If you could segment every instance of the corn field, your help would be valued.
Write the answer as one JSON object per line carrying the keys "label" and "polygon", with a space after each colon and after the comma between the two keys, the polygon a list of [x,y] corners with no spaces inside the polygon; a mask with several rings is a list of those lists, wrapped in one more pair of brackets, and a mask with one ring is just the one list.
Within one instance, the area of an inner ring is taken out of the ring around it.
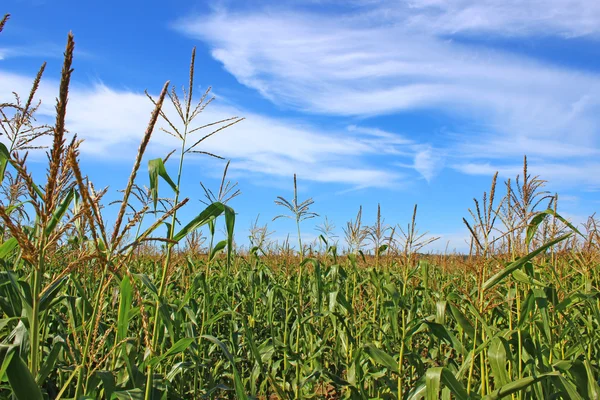
{"label": "corn field", "polygon": [[[80,139],[67,131],[68,99],[75,45],[73,35],[68,35],[54,124],[37,126],[35,93],[46,69],[43,64],[28,95],[0,105],[0,178],[3,182],[0,209],[0,398],[13,399],[396,399],[598,399],[600,347],[599,238],[594,217],[578,228],[559,215],[558,196],[543,191],[544,181],[528,174],[525,158],[523,174],[500,188],[495,175],[490,189],[466,211],[465,223],[472,236],[470,254],[424,254],[422,248],[436,239],[420,233],[416,227],[417,207],[408,225],[386,226],[379,209],[375,225],[365,226],[360,211],[345,227],[346,250],[333,238],[327,220],[316,244],[301,243],[301,223],[318,215],[310,211],[312,199],[300,201],[294,175],[294,198],[274,201],[297,224],[298,247],[269,241],[268,226],[252,226],[249,250],[234,245],[235,211],[227,202],[241,193],[224,176],[219,192],[206,189],[206,208],[190,221],[181,221],[176,214],[191,200],[179,196],[186,158],[196,154],[219,157],[202,151],[202,142],[243,119],[236,117],[196,126],[195,119],[212,100],[208,91],[194,98],[194,59],[192,52],[189,83],[182,96],[167,82],[157,98],[147,95],[154,108],[143,136],[128,181],[114,183],[124,188],[116,205],[102,200],[108,189],[97,189],[85,175],[79,161]],[[180,149],[163,158],[147,160],[144,153],[159,124],[180,142]],[[26,158],[44,137],[50,141],[44,182],[35,181]],[[217,241],[217,224],[225,224],[224,240]],[[106,218],[107,207],[117,208],[116,218]],[[202,228],[210,232],[206,244],[198,231]],[[8,20],[6,15],[0,24],[1,32]],[[168,116],[165,103],[176,112]]]}

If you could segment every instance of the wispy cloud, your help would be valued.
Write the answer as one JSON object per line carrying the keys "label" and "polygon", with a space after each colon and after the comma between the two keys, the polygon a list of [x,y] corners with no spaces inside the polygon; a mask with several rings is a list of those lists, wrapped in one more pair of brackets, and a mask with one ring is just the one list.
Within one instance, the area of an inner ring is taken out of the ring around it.
{"label": "wispy cloud", "polygon": [[[32,57],[45,59],[52,58],[56,58],[60,59],[64,50],[63,46],[52,43],[44,43],[40,44],[39,43],[32,45],[24,45],[0,47],[0,60],[11,58],[28,58]],[[89,57],[90,53],[83,51],[78,51],[78,57]]]}
{"label": "wispy cloud", "polygon": [[[591,161],[578,162],[574,162],[570,165],[567,163],[551,163],[538,160],[535,162],[529,162],[528,172],[533,175],[538,175],[543,179],[560,186],[584,186],[591,189],[596,189],[600,188],[600,163]],[[455,164],[453,168],[466,174],[473,175],[478,175],[491,176],[497,171],[499,175],[505,178],[513,178],[517,175],[523,175],[523,169],[522,165],[516,164],[494,163],[479,163],[469,162],[471,163]]]}
{"label": "wispy cloud", "polygon": [[413,29],[430,30],[436,33],[453,34],[459,32],[469,32],[473,33],[484,32],[513,36],[522,36],[535,35],[573,37],[600,34],[600,3],[586,0],[529,0],[525,1],[515,0],[412,0],[407,2],[400,2],[390,6],[388,2],[377,2],[387,7],[382,9],[388,17],[402,18]]}
{"label": "wispy cloud", "polygon": [[[443,150],[434,148],[431,144],[425,143],[420,143],[413,139],[408,139],[404,135],[389,132],[376,128],[352,125],[348,127],[349,131],[360,135],[360,141],[368,146],[380,156],[387,155],[397,157],[393,165],[403,168],[413,169],[419,173],[426,181],[430,182],[444,166],[445,160],[445,155]],[[397,159],[409,158],[413,162],[398,162]]]}
{"label": "wispy cloud", "polygon": [[416,153],[414,160],[414,168],[421,173],[422,176],[429,182],[443,167],[444,163],[444,159],[440,152],[435,150],[429,146],[421,150]]}
{"label": "wispy cloud", "polygon": [[[259,174],[265,176],[288,177],[297,172],[303,179],[316,182],[337,183],[354,187],[391,187],[409,178],[392,165],[370,162],[369,157],[392,145],[399,153],[402,145],[406,145],[406,156],[411,157],[414,142],[401,141],[382,134],[376,135],[361,134],[357,131],[323,131],[315,127],[298,122],[272,118],[237,108],[221,104],[217,101],[210,105],[197,122],[199,125],[237,115],[244,116],[246,120],[207,140],[202,150],[234,159],[231,170],[240,174]],[[67,116],[68,130],[85,139],[83,151],[92,156],[118,158],[130,157],[135,151],[153,106],[143,93],[117,90],[101,83],[91,85],[74,84],[70,93],[70,99]],[[10,94],[13,90],[24,96],[30,89],[31,77],[0,71],[0,92],[3,96],[0,101],[11,101]],[[43,79],[37,95],[43,102],[39,111],[40,123],[45,119],[51,122],[58,83],[49,79]],[[161,132],[156,132],[151,150],[154,154],[163,155],[177,146],[172,137]],[[176,115],[167,105],[166,113]]]}
{"label": "wispy cloud", "polygon": [[451,34],[471,32],[517,36],[546,35],[569,37],[598,34],[600,27],[600,6],[586,1],[518,1],[416,0],[409,2],[357,1],[334,17],[331,13],[285,7],[248,10],[239,13],[220,9],[211,14],[183,19],[174,25],[182,33],[207,43],[216,59],[243,84],[254,89],[275,103],[306,112],[340,116],[370,117],[376,115],[434,110],[460,118],[466,130],[434,144],[438,151],[423,148],[414,159],[413,166],[427,179],[431,179],[444,161],[440,154],[477,163],[483,159],[508,158],[516,159],[526,153],[562,166],[576,164],[581,170],[600,150],[600,75],[567,68],[504,51],[454,40]]}

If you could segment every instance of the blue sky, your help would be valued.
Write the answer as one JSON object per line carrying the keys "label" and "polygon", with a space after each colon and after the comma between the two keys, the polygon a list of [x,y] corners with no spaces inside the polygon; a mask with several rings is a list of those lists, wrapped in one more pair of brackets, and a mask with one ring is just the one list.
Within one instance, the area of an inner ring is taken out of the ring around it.
{"label": "blue sky", "polygon": [[[257,215],[275,231],[274,238],[293,237],[294,225],[288,220],[269,221],[280,212],[272,201],[279,195],[292,196],[292,174],[298,173],[300,197],[315,199],[314,211],[333,220],[341,237],[344,224],[363,206],[364,222],[373,223],[379,202],[387,224],[408,223],[414,203],[419,205],[419,226],[442,239],[429,249],[436,251],[448,247],[464,250],[467,233],[461,222],[473,200],[488,189],[493,173],[498,170],[502,181],[520,173],[523,155],[528,154],[530,171],[549,181],[546,189],[559,193],[562,213],[578,223],[597,210],[600,185],[600,3],[588,0],[411,0],[202,2],[114,1],[92,2],[25,0],[4,1],[0,12],[13,14],[0,39],[0,101],[10,100],[11,91],[27,94],[31,80],[43,60],[49,63],[39,94],[42,103],[40,119],[51,118],[66,33],[73,30],[76,42],[75,70],[68,112],[68,128],[85,140],[82,156],[87,173],[97,186],[110,185],[113,194],[124,185],[152,106],[144,96],[144,89],[156,95],[167,79],[178,87],[186,84],[191,47],[197,46],[196,93],[212,86],[216,98],[199,120],[199,124],[235,115],[247,118],[243,122],[206,141],[203,149],[231,159],[230,179],[238,181],[242,194],[230,204],[239,212],[237,234],[240,242]],[[201,206],[200,181],[216,189],[224,163],[204,157],[189,158],[183,179],[185,195],[193,199],[184,216],[196,214]],[[156,131],[148,157],[164,156],[177,146],[168,135]],[[322,218],[307,221],[303,227],[308,240],[318,234],[313,228]],[[145,172],[139,182],[148,184]],[[173,160],[168,169],[175,173]]]}

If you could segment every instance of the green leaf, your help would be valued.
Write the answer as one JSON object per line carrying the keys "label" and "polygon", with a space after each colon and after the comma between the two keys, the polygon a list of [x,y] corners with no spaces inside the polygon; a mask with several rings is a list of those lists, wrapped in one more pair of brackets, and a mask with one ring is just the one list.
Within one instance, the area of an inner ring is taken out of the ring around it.
{"label": "green leaf", "polygon": [[597,380],[594,376],[594,372],[590,363],[589,360],[586,360],[583,362],[586,370],[588,383],[588,387],[587,388],[590,398],[595,399],[600,399],[600,388]]}
{"label": "green leaf", "polygon": [[435,336],[451,345],[455,350],[462,354],[466,354],[466,350],[461,343],[446,327],[441,324],[433,322],[427,321],[423,321],[428,327],[431,333]]}
{"label": "green leaf", "polygon": [[0,367],[0,381],[4,380],[4,377],[7,369],[10,364],[13,357],[15,356],[15,352],[9,350],[15,345],[8,346],[4,345],[0,345],[1,346],[0,348],[5,354]]}
{"label": "green leaf", "polygon": [[241,376],[236,367],[235,362],[233,357],[229,351],[226,345],[213,336],[209,335],[202,335],[202,338],[204,338],[219,346],[232,366],[234,378],[234,385],[237,399],[248,400],[244,390],[244,386],[242,381]]}
{"label": "green leaf", "polygon": [[15,273],[11,271],[7,271],[5,275],[0,273],[0,278],[6,277],[13,289],[13,293],[17,293],[22,300],[21,304],[25,312],[25,316],[31,321],[32,315],[32,307],[31,290],[27,282],[22,281],[18,281]]}
{"label": "green leaf", "polygon": [[0,183],[2,183],[4,177],[7,164],[10,159],[10,155],[9,151],[6,146],[2,143],[0,143]]}
{"label": "green leaf", "polygon": [[284,391],[265,368],[264,362],[269,361],[274,351],[274,347],[270,340],[266,341],[261,347],[260,349],[255,345],[252,329],[248,327],[247,318],[244,318],[244,330],[246,338],[247,338],[252,355],[260,370],[267,378],[281,399],[286,398]]}
{"label": "green leaf", "polygon": [[571,236],[571,232],[567,234],[562,236],[545,244],[537,249],[522,257],[509,264],[502,270],[497,273],[485,282],[482,288],[486,290],[494,286],[503,280],[506,276],[510,275],[513,271],[519,268],[539,254],[543,252],[547,249],[564,240]]}
{"label": "green leaf", "polygon": [[[449,302],[448,305],[452,314],[454,318],[463,330],[471,339],[475,339],[475,331],[473,326],[470,322],[458,307],[456,307],[453,303]],[[481,338],[477,338],[479,342]]]}
{"label": "green leaf", "polygon": [[116,384],[115,377],[112,372],[108,371],[98,371],[94,374],[102,380],[102,385],[104,389],[103,398],[111,398],[112,400],[112,395],[116,388]]}
{"label": "green leaf", "polygon": [[120,286],[120,299],[118,315],[117,330],[117,342],[120,342],[126,338],[128,329],[129,319],[129,310],[131,307],[133,296],[133,289],[129,278],[126,274],[122,280]]}
{"label": "green leaf", "polygon": [[148,161],[148,167],[150,183],[150,187],[154,205],[154,209],[156,210],[158,198],[158,177],[161,177],[168,183],[175,193],[179,193],[177,187],[168,174],[165,167],[163,160],[161,158],[157,158]]}
{"label": "green leaf", "polygon": [[9,274],[16,274],[10,270],[5,272],[0,272],[0,309],[4,312],[5,316],[17,318],[21,318],[23,307],[22,291],[21,287],[17,285],[15,286],[9,278]]}
{"label": "green leaf", "polygon": [[133,276],[139,279],[151,292],[154,295],[155,299],[158,299],[158,290],[154,284],[149,277],[145,274],[140,273],[138,274],[133,274]]}
{"label": "green leaf", "polygon": [[16,239],[17,238],[12,237],[10,238],[0,245],[0,260],[4,260],[5,259],[18,247],[18,243]]}
{"label": "green leaf", "polygon": [[494,381],[496,387],[501,387],[509,383],[510,379],[506,367],[507,359],[507,355],[510,354],[510,350],[507,340],[500,337],[496,337],[491,340],[488,350],[488,355]]}
{"label": "green leaf", "polygon": [[542,287],[546,286],[544,283],[528,275],[524,272],[520,270],[517,269],[512,272],[512,277],[518,282],[525,283],[525,284],[542,286]]}
{"label": "green leaf", "polygon": [[194,342],[195,338],[191,337],[183,338],[178,341],[166,352],[161,355],[150,360],[148,364],[149,366],[153,366],[161,362],[167,358],[173,355],[180,353],[184,351]]}
{"label": "green leaf", "polygon": [[58,294],[61,288],[67,280],[69,276],[64,276],[64,277],[54,282],[45,290],[41,293],[40,297],[39,310],[42,311],[46,310],[50,305],[54,299]]}
{"label": "green leaf", "polygon": [[144,397],[144,393],[141,389],[137,388],[136,389],[126,390],[113,392],[111,398],[109,399],[114,400],[142,400]]}
{"label": "green leaf", "polygon": [[62,339],[56,339],[52,348],[49,354],[46,358],[38,373],[36,380],[39,385],[43,385],[49,374],[54,370],[58,357],[63,346]]}
{"label": "green leaf", "polygon": [[211,221],[222,214],[225,210],[226,206],[220,203],[216,202],[211,204],[197,216],[181,229],[178,233],[174,235],[172,239],[177,242],[178,242],[185,237],[191,232],[197,229]]}
{"label": "green leaf", "polygon": [[209,261],[211,261],[215,258],[216,254],[223,250],[227,245],[227,240],[222,240],[216,244],[212,250],[210,255],[209,257]]}
{"label": "green leaf", "polygon": [[31,374],[28,368],[17,352],[19,347],[15,346],[8,350],[8,353],[14,352],[7,367],[6,372],[7,377],[13,391],[13,393],[18,400],[42,400],[43,398],[40,388]]}
{"label": "green leaf", "polygon": [[365,350],[371,359],[376,363],[384,366],[394,373],[398,373],[398,362],[391,356],[387,353],[371,344],[365,345]]}
{"label": "green leaf", "polygon": [[463,385],[456,378],[448,368],[444,367],[435,367],[427,370],[426,373],[426,398],[429,400],[435,400],[440,398],[441,383],[443,383],[450,391],[457,400],[469,400],[470,397]]}
{"label": "green leaf", "polygon": [[534,384],[548,377],[555,376],[561,376],[558,371],[543,374],[533,377],[528,377],[522,378],[505,385],[493,392],[483,398],[485,400],[494,400],[502,398],[525,389]]}
{"label": "green leaf", "polygon": [[578,230],[568,221],[560,215],[551,209],[547,209],[547,210],[540,212],[535,216],[532,219],[528,225],[527,229],[526,240],[527,245],[529,245],[536,233],[539,226],[544,220],[548,215],[552,215],[566,225],[572,230],[584,238],[584,235]]}
{"label": "green leaf", "polygon": [[555,378],[557,383],[557,386],[564,388],[563,389],[571,400],[583,400],[583,397],[578,393],[577,388],[574,384],[562,376],[559,376]]}
{"label": "green leaf", "polygon": [[231,256],[233,248],[233,240],[235,221],[235,213],[233,209],[225,205],[222,205],[224,208],[227,232],[227,264],[228,270],[231,266]]}
{"label": "green leaf", "polygon": [[45,229],[45,235],[49,236],[55,228],[60,220],[64,217],[74,197],[75,190],[72,188],[68,193],[61,203],[56,209],[53,214],[51,219]]}
{"label": "green leaf", "polygon": [[169,372],[166,376],[166,380],[172,382],[175,377],[179,374],[189,370],[194,367],[194,363],[187,361],[189,362],[179,362],[173,365],[172,369]]}

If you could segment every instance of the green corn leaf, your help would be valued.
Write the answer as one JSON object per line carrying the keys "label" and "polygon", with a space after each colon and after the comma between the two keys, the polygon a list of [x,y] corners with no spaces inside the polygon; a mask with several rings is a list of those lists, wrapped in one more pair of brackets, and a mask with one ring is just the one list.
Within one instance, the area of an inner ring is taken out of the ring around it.
{"label": "green corn leaf", "polygon": [[31,321],[32,315],[32,305],[31,290],[28,283],[23,281],[18,281],[15,273],[9,270],[4,276],[0,275],[1,278],[6,277],[14,290],[18,294],[22,301],[21,302],[22,308],[25,312],[25,316]]}
{"label": "green corn leaf", "polygon": [[117,342],[120,342],[126,338],[128,329],[129,321],[129,311],[131,307],[132,303],[133,295],[133,289],[128,275],[125,275],[122,280],[120,286],[120,299],[118,315],[117,326]]}
{"label": "green corn leaf", "polygon": [[6,167],[10,159],[10,154],[8,149],[4,144],[0,142],[0,184],[2,183],[5,175]]}
{"label": "green corn leaf", "polygon": [[443,325],[445,322],[446,318],[445,318],[447,306],[447,301],[443,300],[441,300],[436,303],[436,309],[435,322]]}
{"label": "green corn leaf", "polygon": [[549,215],[553,216],[562,222],[567,226],[573,231],[582,237],[584,237],[584,235],[568,221],[560,215],[551,209],[547,209],[547,210],[540,212],[535,216],[532,219],[528,225],[527,229],[526,240],[527,245],[529,245],[536,233],[539,226],[545,219]]}
{"label": "green corn leaf", "polygon": [[14,346],[8,350],[8,353],[14,352],[6,369],[6,374],[14,395],[19,400],[42,400],[43,398],[40,388],[31,374],[27,366],[18,353],[18,347]]}
{"label": "green corn leaf", "polygon": [[227,233],[227,264],[228,270],[231,266],[231,258],[233,247],[233,243],[235,220],[235,213],[233,209],[225,205],[221,205],[224,209],[226,225]]}
{"label": "green corn leaf", "polygon": [[531,322],[531,318],[532,312],[535,306],[535,299],[532,291],[528,291],[526,296],[522,303],[520,312],[521,316],[517,323],[519,328],[523,328]]}
{"label": "green corn leaf", "polygon": [[108,371],[98,371],[94,374],[101,379],[104,391],[103,396],[105,398],[112,398],[112,395],[115,391],[116,387],[116,383],[115,376],[112,372]]}
{"label": "green corn leaf", "polygon": [[524,272],[518,269],[512,272],[512,277],[518,282],[527,284],[532,285],[536,285],[542,287],[546,286],[546,284],[537,279],[534,278],[530,276]]}
{"label": "green corn leaf", "polygon": [[46,310],[51,304],[55,298],[59,293],[62,287],[68,279],[68,276],[64,276],[64,277],[54,282],[41,293],[40,298],[39,306],[39,310],[42,311]]}
{"label": "green corn leaf", "polygon": [[364,347],[366,352],[373,361],[377,364],[384,366],[394,373],[398,373],[398,362],[391,356],[387,353],[371,344],[369,344]]}
{"label": "green corn leaf", "polygon": [[158,177],[161,177],[168,183],[175,193],[179,193],[177,187],[168,174],[165,167],[163,160],[161,158],[157,158],[148,161],[148,166],[150,186],[154,207],[155,211],[156,210],[158,198]]}
{"label": "green corn leaf", "polygon": [[502,270],[497,273],[485,282],[483,286],[483,289],[487,290],[494,286],[503,280],[506,276],[510,275],[513,271],[519,268],[539,254],[543,252],[547,249],[566,239],[572,235],[569,233],[547,243],[535,250],[511,263],[506,267]]}
{"label": "green corn leaf", "polygon": [[157,357],[152,358],[148,363],[149,366],[153,366],[163,361],[169,357],[182,352],[186,350],[196,339],[192,337],[186,337],[188,338],[183,338],[178,341],[167,351],[161,355]]}
{"label": "green corn leaf", "polygon": [[564,312],[576,306],[580,303],[584,302],[593,298],[594,296],[582,293],[574,293],[569,296],[562,301],[555,307],[558,312]]}
{"label": "green corn leaf", "polygon": [[179,362],[175,364],[174,364],[170,371],[169,372],[166,376],[166,379],[171,382],[172,382],[175,377],[179,374],[183,374],[184,372],[189,370],[194,367],[194,363],[190,362]]}
{"label": "green corn leaf", "polygon": [[[450,301],[448,304],[452,315],[457,322],[463,330],[471,339],[475,339],[475,331],[473,326],[461,310],[452,303]],[[478,342],[481,339],[478,337]]]}
{"label": "green corn leaf", "polygon": [[233,371],[235,392],[236,392],[236,398],[242,400],[249,400],[245,393],[244,386],[241,376],[236,367],[233,357],[225,344],[213,336],[209,335],[204,335],[201,337],[210,341],[220,347],[226,357],[229,361],[232,367]]}
{"label": "green corn leaf", "polygon": [[51,350],[40,369],[37,376],[36,381],[39,385],[43,385],[49,375],[55,368],[56,363],[61,350],[63,349],[64,343],[61,338],[55,338],[53,346]]}
{"label": "green corn leaf", "polygon": [[247,318],[244,318],[244,329],[245,335],[248,341],[251,352],[254,359],[257,364],[260,371],[267,376],[267,378],[281,399],[286,398],[284,391],[266,369],[264,363],[270,359],[274,351],[274,345],[268,341],[264,343],[258,348],[255,343],[252,329],[248,327]]}
{"label": "green corn leaf", "polygon": [[[582,397],[587,398],[592,398],[589,392],[588,372],[582,361],[578,360],[570,361],[572,360],[562,360],[554,364],[556,369],[558,369],[563,372],[568,372],[568,376],[572,379],[569,380],[574,383],[579,391],[583,393]],[[585,351],[582,347],[578,346],[579,348],[577,353],[582,353]]]}
{"label": "green corn leaf", "polygon": [[112,400],[140,400],[144,399],[144,393],[141,389],[137,388],[136,389],[117,391],[113,392],[111,397],[109,398]]}
{"label": "green corn leaf", "polygon": [[45,235],[48,236],[53,232],[59,222],[63,218],[67,211],[74,197],[75,191],[74,189],[71,189],[61,203],[56,209],[53,214],[51,219],[45,229]]}
{"label": "green corn leaf", "polygon": [[548,343],[550,343],[552,339],[550,318],[548,310],[548,300],[546,292],[543,289],[533,288],[532,291],[539,311],[542,317],[542,331],[545,335],[545,338]]}
{"label": "green corn leaf", "polygon": [[507,340],[501,337],[496,337],[491,340],[488,350],[488,355],[491,369],[495,384],[496,387],[502,387],[510,382],[510,378],[506,366],[510,349]]}
{"label": "green corn leaf", "polygon": [[435,367],[427,370],[426,375],[426,396],[427,400],[436,400],[440,398],[441,385],[442,383],[447,387],[454,397],[455,399],[462,400],[468,400],[471,398],[462,384],[456,378],[448,368],[444,367]]}
{"label": "green corn leaf", "polygon": [[[6,272],[0,272],[0,307],[6,316],[13,318],[20,318],[22,315],[23,305],[22,294],[18,292],[22,289],[15,287],[9,279],[7,274],[14,274],[14,272],[8,271]],[[3,321],[7,321],[5,318]]]}
{"label": "green corn leaf", "polygon": [[18,243],[16,239],[17,238],[12,237],[10,238],[0,245],[0,260],[4,260],[13,253],[13,252],[17,247],[18,249]]}
{"label": "green corn leaf", "polygon": [[559,376],[554,378],[558,387],[562,387],[563,391],[567,394],[569,399],[574,400],[582,400],[584,399],[579,393],[576,386],[573,383],[562,376]]}
{"label": "green corn leaf", "polygon": [[464,347],[456,337],[456,336],[449,331],[446,327],[441,324],[433,322],[427,321],[423,321],[428,327],[431,333],[439,339],[444,341],[451,345],[455,350],[464,355],[466,351]]}
{"label": "green corn leaf", "polygon": [[425,379],[425,375],[424,375],[420,377],[410,390],[406,399],[407,400],[420,400],[426,397],[427,389]]}
{"label": "green corn leaf", "polygon": [[158,290],[154,284],[151,280],[149,276],[145,274],[140,273],[138,274],[133,274],[133,276],[137,278],[143,283],[146,288],[150,290],[150,291],[157,300],[158,298]]}
{"label": "green corn leaf", "polygon": [[0,366],[0,381],[3,381],[5,376],[6,371],[11,362],[12,358],[17,354],[13,351],[9,351],[15,346],[13,345],[8,346],[6,345],[0,345],[0,351],[3,355],[2,363]]}
{"label": "green corn leaf", "polygon": [[[178,242],[185,237],[191,232],[199,228],[204,225],[213,220],[225,212],[225,207],[227,207],[222,204],[217,202],[211,204],[197,216],[193,219],[178,232],[174,235],[172,239],[177,242]],[[233,231],[230,235],[233,236]]]}
{"label": "green corn leaf", "polygon": [[227,245],[227,240],[223,240],[219,242],[218,242],[213,248],[209,257],[209,261],[212,261],[218,253],[224,249]]}
{"label": "green corn leaf", "polygon": [[522,378],[512,382],[505,385],[493,392],[483,398],[485,400],[493,400],[500,399],[528,388],[536,383],[549,377],[560,376],[560,372],[552,372],[543,374],[533,377],[528,377]]}
{"label": "green corn leaf", "polygon": [[598,384],[597,378],[594,376],[594,372],[591,365],[589,360],[585,360],[584,363],[587,375],[588,387],[587,385],[588,394],[591,399],[600,399],[600,387]]}

